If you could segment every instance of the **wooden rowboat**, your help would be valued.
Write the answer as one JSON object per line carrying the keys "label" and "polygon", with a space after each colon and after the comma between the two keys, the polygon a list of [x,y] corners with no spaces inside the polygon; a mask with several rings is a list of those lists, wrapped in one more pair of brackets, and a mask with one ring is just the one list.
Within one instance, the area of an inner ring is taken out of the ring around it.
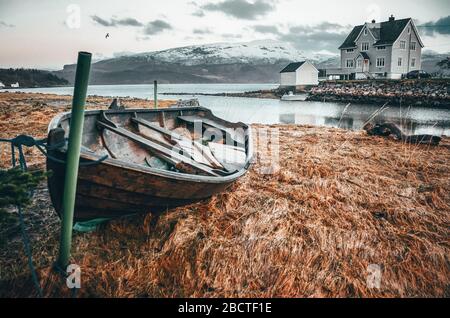
{"label": "wooden rowboat", "polygon": [[[78,221],[99,218],[109,218],[136,213],[160,212],[172,207],[181,206],[205,199],[224,190],[247,172],[252,160],[251,128],[243,123],[231,123],[214,116],[210,110],[202,107],[183,107],[155,110],[146,109],[100,110],[86,111],[84,124],[77,189],[74,220]],[[70,120],[70,113],[64,113],[55,117],[49,125],[47,169],[53,172],[47,181],[53,205],[61,216],[64,176],[64,164]]]}

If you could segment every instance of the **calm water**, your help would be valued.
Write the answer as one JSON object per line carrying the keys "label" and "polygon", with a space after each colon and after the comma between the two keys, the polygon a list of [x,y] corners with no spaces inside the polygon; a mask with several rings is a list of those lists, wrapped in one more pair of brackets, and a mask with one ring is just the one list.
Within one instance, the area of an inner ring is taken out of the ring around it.
{"label": "calm water", "polygon": [[[179,99],[198,98],[202,106],[210,108],[218,116],[231,121],[240,121],[248,123],[274,124],[278,123],[287,124],[305,124],[329,126],[356,130],[361,128],[364,124],[381,106],[351,104],[347,109],[344,104],[300,101],[284,101],[268,99],[244,98],[209,96],[196,96],[195,93],[233,93],[276,88],[278,84],[159,84],[158,93],[169,93],[173,95],[159,95],[158,99]],[[375,117],[372,122],[389,121],[399,124],[410,133],[419,134],[430,134],[450,136],[450,109],[434,109],[419,107],[407,108],[389,107]],[[122,97],[153,98],[153,85],[91,85],[88,90],[88,94],[93,95]],[[72,94],[74,88],[68,87],[51,88],[19,89],[20,91],[62,94]],[[176,95],[176,93],[188,93],[193,95]]]}

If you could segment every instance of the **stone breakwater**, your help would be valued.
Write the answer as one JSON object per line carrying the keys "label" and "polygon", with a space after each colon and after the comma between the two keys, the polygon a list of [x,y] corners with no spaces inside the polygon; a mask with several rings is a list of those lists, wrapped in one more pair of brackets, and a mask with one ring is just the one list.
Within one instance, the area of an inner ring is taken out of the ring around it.
{"label": "stone breakwater", "polygon": [[307,100],[312,101],[319,101],[370,104],[377,104],[381,105],[385,103],[392,105],[450,108],[450,80],[412,80],[390,81],[373,81],[323,82],[310,90]]}

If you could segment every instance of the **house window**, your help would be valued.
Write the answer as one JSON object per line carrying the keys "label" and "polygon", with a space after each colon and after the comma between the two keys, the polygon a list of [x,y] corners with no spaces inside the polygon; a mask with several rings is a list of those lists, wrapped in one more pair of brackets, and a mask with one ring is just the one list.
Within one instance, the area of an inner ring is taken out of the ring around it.
{"label": "house window", "polygon": [[346,52],[349,53],[354,52],[354,49],[347,49]]}
{"label": "house window", "polygon": [[361,51],[368,51],[369,49],[369,42],[363,42],[361,45]]}
{"label": "house window", "polygon": [[364,35],[367,35],[368,33],[367,29],[365,27],[364,31]]}
{"label": "house window", "polygon": [[398,65],[399,67],[402,66],[402,59],[400,56],[398,59]]}
{"label": "house window", "polygon": [[406,49],[406,41],[400,41],[400,49]]}
{"label": "house window", "polygon": [[410,45],[410,50],[414,50],[415,52],[416,48],[416,42],[411,42]]}
{"label": "house window", "polygon": [[416,63],[416,59],[414,58],[412,58],[411,61],[411,67],[415,67]]}
{"label": "house window", "polygon": [[409,26],[407,30],[408,34],[410,34],[411,30],[411,28]]}
{"label": "house window", "polygon": [[383,57],[379,57],[381,58],[377,58],[376,61],[376,66],[379,67],[384,67],[385,65],[385,58]]}
{"label": "house window", "polygon": [[386,48],[386,46],[377,46],[377,50],[385,50]]}
{"label": "house window", "polygon": [[357,66],[358,68],[362,67],[362,60],[360,59],[358,60],[357,61]]}
{"label": "house window", "polygon": [[347,59],[346,62],[346,68],[353,68],[354,66],[354,60],[352,59]]}

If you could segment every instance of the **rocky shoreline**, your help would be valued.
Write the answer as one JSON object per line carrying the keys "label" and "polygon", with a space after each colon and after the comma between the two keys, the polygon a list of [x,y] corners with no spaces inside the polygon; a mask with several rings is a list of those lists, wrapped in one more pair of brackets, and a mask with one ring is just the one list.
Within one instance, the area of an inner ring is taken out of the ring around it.
{"label": "rocky shoreline", "polygon": [[449,80],[404,80],[400,81],[371,81],[323,82],[318,86],[311,89],[306,100],[311,101],[339,102],[348,103],[375,104],[382,104],[386,103],[397,106],[415,106],[441,108],[450,108],[450,93]]}

